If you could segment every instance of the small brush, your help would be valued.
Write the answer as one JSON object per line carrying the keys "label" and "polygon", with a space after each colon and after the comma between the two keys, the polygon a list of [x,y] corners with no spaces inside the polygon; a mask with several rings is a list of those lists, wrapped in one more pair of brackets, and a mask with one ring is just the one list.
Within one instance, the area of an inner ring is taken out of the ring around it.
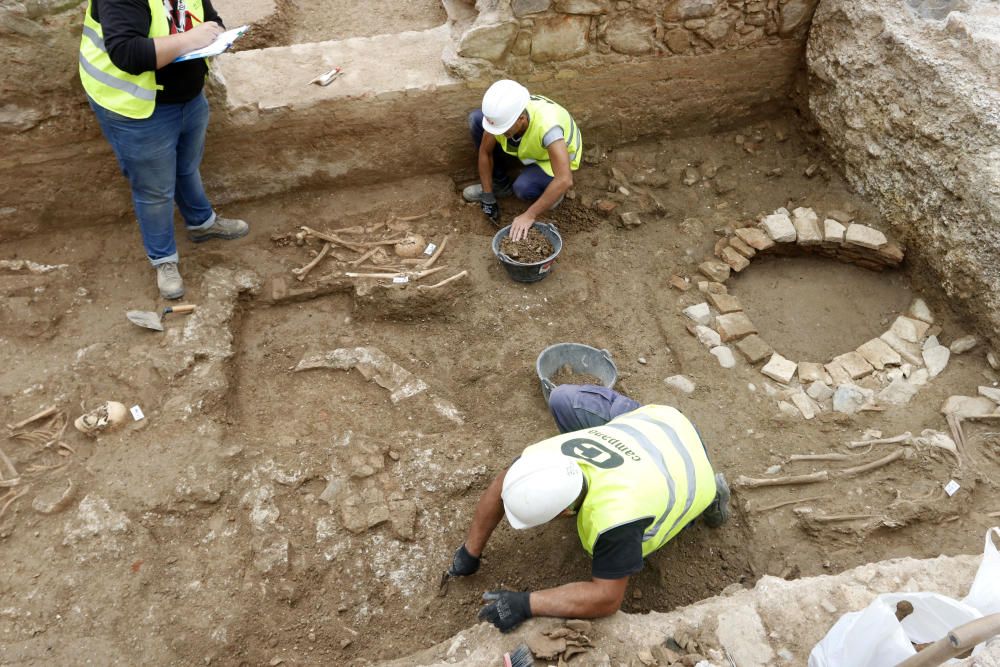
{"label": "small brush", "polygon": [[504,667],[535,667],[535,662],[530,648],[525,644],[521,644],[512,652],[504,654]]}

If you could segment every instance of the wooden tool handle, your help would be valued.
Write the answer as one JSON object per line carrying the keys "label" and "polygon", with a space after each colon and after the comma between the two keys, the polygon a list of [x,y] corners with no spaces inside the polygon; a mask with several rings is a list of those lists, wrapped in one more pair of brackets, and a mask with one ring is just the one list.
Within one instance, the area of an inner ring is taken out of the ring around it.
{"label": "wooden tool handle", "polygon": [[197,306],[193,304],[187,304],[183,305],[180,305],[167,308],[167,312],[172,313],[189,313],[195,310]]}
{"label": "wooden tool handle", "polygon": [[897,667],[937,667],[950,659],[962,654],[996,635],[1000,633],[1000,612],[975,620],[953,629],[943,638],[933,643],[920,652],[897,665]]}

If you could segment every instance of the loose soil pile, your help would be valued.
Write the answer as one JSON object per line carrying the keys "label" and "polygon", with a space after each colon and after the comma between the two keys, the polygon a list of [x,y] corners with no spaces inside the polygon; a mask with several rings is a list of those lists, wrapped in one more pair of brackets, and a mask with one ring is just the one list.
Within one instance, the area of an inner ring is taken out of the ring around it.
{"label": "loose soil pile", "polygon": [[589,374],[575,371],[571,365],[567,364],[558,369],[556,373],[549,378],[555,385],[573,384],[574,385],[603,385],[603,382],[596,376]]}
{"label": "loose soil pile", "polygon": [[502,239],[500,245],[501,252],[511,259],[524,264],[538,263],[550,257],[554,251],[553,244],[537,229],[532,226],[524,239],[514,242],[509,236]]}

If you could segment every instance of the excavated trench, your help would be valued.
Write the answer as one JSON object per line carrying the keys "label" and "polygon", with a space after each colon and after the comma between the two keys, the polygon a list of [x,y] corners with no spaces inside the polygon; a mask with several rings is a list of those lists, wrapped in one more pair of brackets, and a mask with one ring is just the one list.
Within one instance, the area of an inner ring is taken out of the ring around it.
{"label": "excavated trench", "polygon": [[[564,102],[578,117],[590,147],[571,196],[552,216],[566,243],[552,275],[534,286],[512,283],[488,250],[493,230],[457,193],[474,174],[464,120],[490,77],[464,82],[446,51],[456,31],[485,29],[470,7],[414,3],[400,16],[376,4],[364,15],[351,3],[223,6],[219,12],[255,23],[251,49],[220,59],[213,99],[224,111],[210,141],[205,178],[226,213],[251,221],[252,235],[234,244],[181,245],[182,269],[200,309],[187,320],[169,320],[165,335],[135,330],[119,314],[156,301],[120,186],[97,200],[93,217],[68,240],[16,231],[19,240],[0,243],[0,257],[31,260],[52,269],[1,267],[0,352],[7,422],[54,403],[75,415],[77,405],[110,398],[144,407],[145,420],[91,442],[70,430],[65,455],[3,442],[31,489],[0,518],[0,542],[8,554],[0,588],[12,602],[0,615],[7,660],[29,664],[74,661],[70,645],[83,645],[93,660],[229,664],[369,664],[396,659],[414,665],[445,658],[445,648],[408,659],[474,623],[480,592],[498,587],[534,589],[589,577],[589,563],[569,522],[521,533],[500,526],[477,575],[437,595],[441,572],[462,539],[479,493],[525,446],[554,432],[533,371],[537,352],[556,342],[576,341],[611,350],[620,371],[618,388],[640,401],[675,404],[699,426],[716,467],[734,479],[814,472],[840,463],[790,461],[791,456],[846,451],[865,463],[887,452],[844,449],[870,428],[885,434],[949,429],[938,411],[944,399],[999,380],[984,358],[985,345],[952,355],[944,372],[919,387],[905,404],[873,403],[880,410],[837,411],[831,398],[815,399],[816,416],[807,420],[793,396],[803,377],[779,383],[729,340],[737,365],[724,369],[693,333],[684,309],[710,301],[713,328],[722,313],[699,266],[778,208],[814,210],[820,221],[847,210],[855,223],[897,234],[875,204],[853,191],[811,120],[792,104],[802,96],[804,26],[751,48],[714,49],[699,24],[657,20],[656,40],[686,30],[691,50],[664,60],[613,57],[596,67],[597,47],[581,61],[522,73],[533,88]],[[630,583],[623,612],[669,611],[772,575],[789,579],[837,572],[884,558],[977,552],[987,509],[997,505],[1000,459],[990,430],[968,424],[971,462],[957,468],[948,453],[914,447],[906,457],[865,475],[807,487],[737,488],[732,522],[716,531],[694,524],[653,557]],[[948,344],[973,331],[973,322],[926,273],[927,249],[909,248],[901,267],[880,272],[840,262],[873,259],[826,240],[826,248],[760,255],[725,283],[772,349],[790,359],[824,362],[880,336],[921,296],[935,319],[922,334]],[[384,224],[447,247],[427,285],[467,270],[467,275],[436,290],[338,276],[355,257],[340,247],[301,282],[291,271],[314,259],[323,244],[293,240],[301,225],[331,231]],[[33,511],[31,499],[60,493],[69,481],[75,491],[63,515]],[[580,20],[547,14],[512,20],[540,46],[549,23]],[[601,664],[603,650],[624,664],[634,657],[608,634],[607,643],[572,664]],[[27,189],[2,229],[16,228],[39,202]],[[307,85],[310,77],[337,64],[349,72],[327,89]],[[117,180],[96,140],[84,152],[110,184]],[[594,15],[591,35],[621,47],[621,33]],[[851,380],[877,397],[891,368]],[[400,370],[424,388],[409,396],[386,378]],[[337,350],[334,365],[295,371],[303,360]],[[69,207],[49,203],[46,224],[63,225]],[[664,382],[682,374],[696,386],[689,395]],[[39,162],[32,177],[59,174],[61,163]],[[938,490],[952,478],[964,489],[952,498]],[[524,207],[503,201],[506,220]],[[419,149],[406,139],[419,127]]]}

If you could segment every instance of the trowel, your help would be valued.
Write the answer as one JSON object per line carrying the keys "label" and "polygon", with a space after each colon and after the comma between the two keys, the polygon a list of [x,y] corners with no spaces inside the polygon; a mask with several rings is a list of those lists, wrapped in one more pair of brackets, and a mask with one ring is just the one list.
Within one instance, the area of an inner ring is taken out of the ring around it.
{"label": "trowel", "polygon": [[171,313],[190,313],[196,309],[196,305],[190,304],[163,308],[162,315],[152,311],[139,311],[137,310],[127,311],[126,316],[133,323],[142,327],[158,331],[163,331],[162,318]]}

